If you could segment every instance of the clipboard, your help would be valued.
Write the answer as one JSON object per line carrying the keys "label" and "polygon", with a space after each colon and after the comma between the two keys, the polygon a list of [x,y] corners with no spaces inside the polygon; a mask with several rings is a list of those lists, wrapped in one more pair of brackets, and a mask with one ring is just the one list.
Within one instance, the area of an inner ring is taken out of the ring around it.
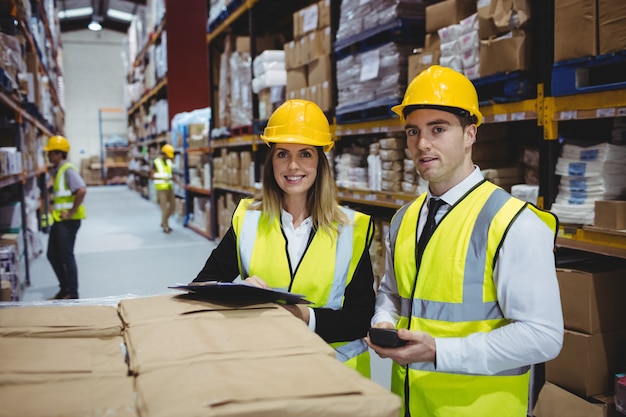
{"label": "clipboard", "polygon": [[305,299],[303,295],[277,290],[261,288],[241,283],[209,281],[203,282],[195,282],[167,287],[169,288],[193,293],[207,299],[217,299],[233,301],[243,299],[267,302],[275,302],[281,304],[311,304],[313,303]]}

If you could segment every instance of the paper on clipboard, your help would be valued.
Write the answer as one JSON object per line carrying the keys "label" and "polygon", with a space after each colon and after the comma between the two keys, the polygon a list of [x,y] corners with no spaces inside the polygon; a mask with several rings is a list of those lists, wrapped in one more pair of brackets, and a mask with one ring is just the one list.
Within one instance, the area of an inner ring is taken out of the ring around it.
{"label": "paper on clipboard", "polygon": [[261,288],[241,283],[210,281],[204,282],[192,282],[188,284],[172,286],[167,288],[190,292],[208,298],[215,298],[231,300],[244,299],[249,299],[267,302],[275,302],[283,304],[311,304],[311,302],[305,299],[303,295],[277,290]]}

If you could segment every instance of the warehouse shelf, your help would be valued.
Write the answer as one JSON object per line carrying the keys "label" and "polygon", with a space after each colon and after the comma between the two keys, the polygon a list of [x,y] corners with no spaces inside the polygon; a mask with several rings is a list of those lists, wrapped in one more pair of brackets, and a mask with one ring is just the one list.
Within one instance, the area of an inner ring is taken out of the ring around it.
{"label": "warehouse shelf", "polygon": [[211,151],[211,148],[205,147],[201,147],[197,148],[186,148],[186,152],[189,154],[198,153],[203,154],[207,153]]}
{"label": "warehouse shelf", "polygon": [[161,90],[167,86],[168,80],[167,76],[165,76],[153,87],[136,102],[132,105],[128,111],[129,116],[136,112],[140,107],[146,103],[151,99],[157,95]]}
{"label": "warehouse shelf", "polygon": [[206,195],[208,196],[212,194],[211,190],[209,189],[204,189],[188,185],[184,188],[189,191],[198,194]]}
{"label": "warehouse shelf", "polygon": [[162,18],[162,20],[155,30],[150,36],[148,40],[141,50],[137,55],[133,63],[133,67],[138,67],[142,64],[144,60],[148,50],[151,46],[155,44],[160,37],[165,27],[166,20]]}
{"label": "warehouse shelf", "polygon": [[260,191],[252,187],[246,187],[238,185],[230,185],[226,184],[214,183],[212,187],[216,190],[219,190],[237,193],[239,194],[252,196],[256,194],[256,193]]}
{"label": "warehouse shelf", "polygon": [[186,227],[203,236],[210,240],[214,238],[204,230],[199,227],[192,222],[190,221],[186,223]]}
{"label": "warehouse shelf", "polygon": [[397,209],[409,202],[415,199],[415,195],[397,193],[393,193],[382,191],[358,190],[350,189],[343,187],[338,187],[338,199],[342,201],[369,205],[373,206]]}
{"label": "warehouse shelf", "polygon": [[622,230],[612,230],[602,229],[590,226],[561,226],[558,233],[557,242],[557,246],[574,249],[622,258],[626,258],[626,231]]}
{"label": "warehouse shelf", "polygon": [[393,118],[389,119],[343,124],[336,124],[331,127],[337,137],[343,136],[360,135],[403,132],[404,128],[399,118]]}
{"label": "warehouse shelf", "polygon": [[538,104],[538,100],[534,99],[530,99],[517,102],[497,104],[497,103],[480,107],[480,110],[483,116],[483,123],[497,123],[528,120],[537,120],[539,112]]}
{"label": "warehouse shelf", "polygon": [[19,103],[15,99],[0,91],[0,104],[3,104],[15,111],[18,118],[24,119],[48,136],[52,134],[50,129],[46,126],[39,120],[32,115]]}
{"label": "warehouse shelf", "polygon": [[[258,0],[245,0],[244,2],[225,16],[222,20],[217,26],[210,30],[206,37],[206,42],[207,44],[211,43],[214,39],[222,33],[236,20],[253,7]],[[231,3],[235,3],[234,1]]]}
{"label": "warehouse shelf", "polygon": [[13,174],[6,176],[0,178],[0,188],[3,188],[14,184],[21,183],[23,180],[23,175],[20,173],[16,173],[18,174]]}
{"label": "warehouse shelf", "polygon": [[252,146],[254,150],[256,146],[264,143],[260,138],[260,136],[252,134],[247,135],[243,135],[220,139],[212,139],[211,144],[212,148],[236,147],[247,146]]}

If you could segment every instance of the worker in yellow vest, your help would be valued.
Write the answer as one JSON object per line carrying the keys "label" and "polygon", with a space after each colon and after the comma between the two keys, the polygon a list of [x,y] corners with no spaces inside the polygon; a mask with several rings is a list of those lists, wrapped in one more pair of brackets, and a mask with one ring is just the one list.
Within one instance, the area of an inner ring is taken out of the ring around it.
{"label": "worker in yellow vest", "polygon": [[172,230],[169,225],[169,217],[175,213],[175,197],[172,179],[172,160],[175,154],[174,146],[166,144],[161,147],[160,156],[154,159],[153,164],[153,168],[151,176],[153,180],[154,186],[157,193],[157,200],[161,210],[161,227],[165,233],[170,233]]}
{"label": "worker in yellow vest", "polygon": [[393,359],[391,389],[403,398],[402,416],[421,417],[526,417],[528,409],[530,366],[556,357],[561,349],[564,331],[558,283],[556,277],[554,250],[558,221],[554,215],[516,198],[484,178],[479,167],[472,162],[472,149],[482,117],[475,88],[465,76],[449,68],[431,66],[416,77],[408,86],[402,103],[392,109],[402,119],[407,139],[407,146],[419,175],[429,183],[428,191],[400,209],[393,217],[386,243],[386,271],[380,286],[372,325],[378,328],[397,329],[397,338],[407,344],[399,347],[384,347],[373,342],[376,331],[371,331],[367,341],[380,357]]}
{"label": "worker in yellow vest", "polygon": [[240,202],[234,214],[231,226],[194,281],[233,281],[238,275],[247,283],[264,288],[268,287],[302,294],[314,304],[284,306],[293,314],[304,321],[310,328],[335,348],[337,358],[366,376],[370,375],[369,352],[364,340],[374,308],[373,273],[368,249],[373,235],[373,223],[370,216],[338,205],[334,181],[325,153],[334,146],[327,117],[315,103],[304,100],[288,100],[273,113],[261,137],[269,146],[263,169],[262,199],[245,199]]}
{"label": "worker in yellow vest", "polygon": [[64,136],[57,135],[50,137],[45,148],[50,165],[49,173],[53,179],[53,192],[52,223],[50,228],[47,252],[47,257],[59,281],[60,289],[51,299],[78,299],[78,273],[74,250],[76,236],[81,224],[81,220],[85,218],[85,209],[83,204],[87,191],[86,184],[75,167],[66,159],[71,146]]}

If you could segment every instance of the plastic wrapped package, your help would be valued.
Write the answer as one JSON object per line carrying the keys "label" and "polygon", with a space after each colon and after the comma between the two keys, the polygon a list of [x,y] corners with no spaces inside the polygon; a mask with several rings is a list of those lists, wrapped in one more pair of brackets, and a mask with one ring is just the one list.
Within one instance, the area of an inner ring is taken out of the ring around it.
{"label": "plastic wrapped package", "polygon": [[391,42],[374,49],[358,54],[348,56],[337,61],[337,74],[338,108],[387,98],[394,99],[402,97],[407,84],[407,58],[412,48],[411,46]]}
{"label": "plastic wrapped package", "polygon": [[229,60],[230,66],[231,88],[230,103],[231,127],[235,127],[248,126],[252,124],[252,98],[251,83],[252,79],[251,60],[249,53],[241,52],[236,52],[231,55]]}
{"label": "plastic wrapped package", "polygon": [[253,62],[253,71],[254,77],[258,77],[264,74],[265,72],[275,70],[285,70],[285,50],[265,50],[256,57]]}

